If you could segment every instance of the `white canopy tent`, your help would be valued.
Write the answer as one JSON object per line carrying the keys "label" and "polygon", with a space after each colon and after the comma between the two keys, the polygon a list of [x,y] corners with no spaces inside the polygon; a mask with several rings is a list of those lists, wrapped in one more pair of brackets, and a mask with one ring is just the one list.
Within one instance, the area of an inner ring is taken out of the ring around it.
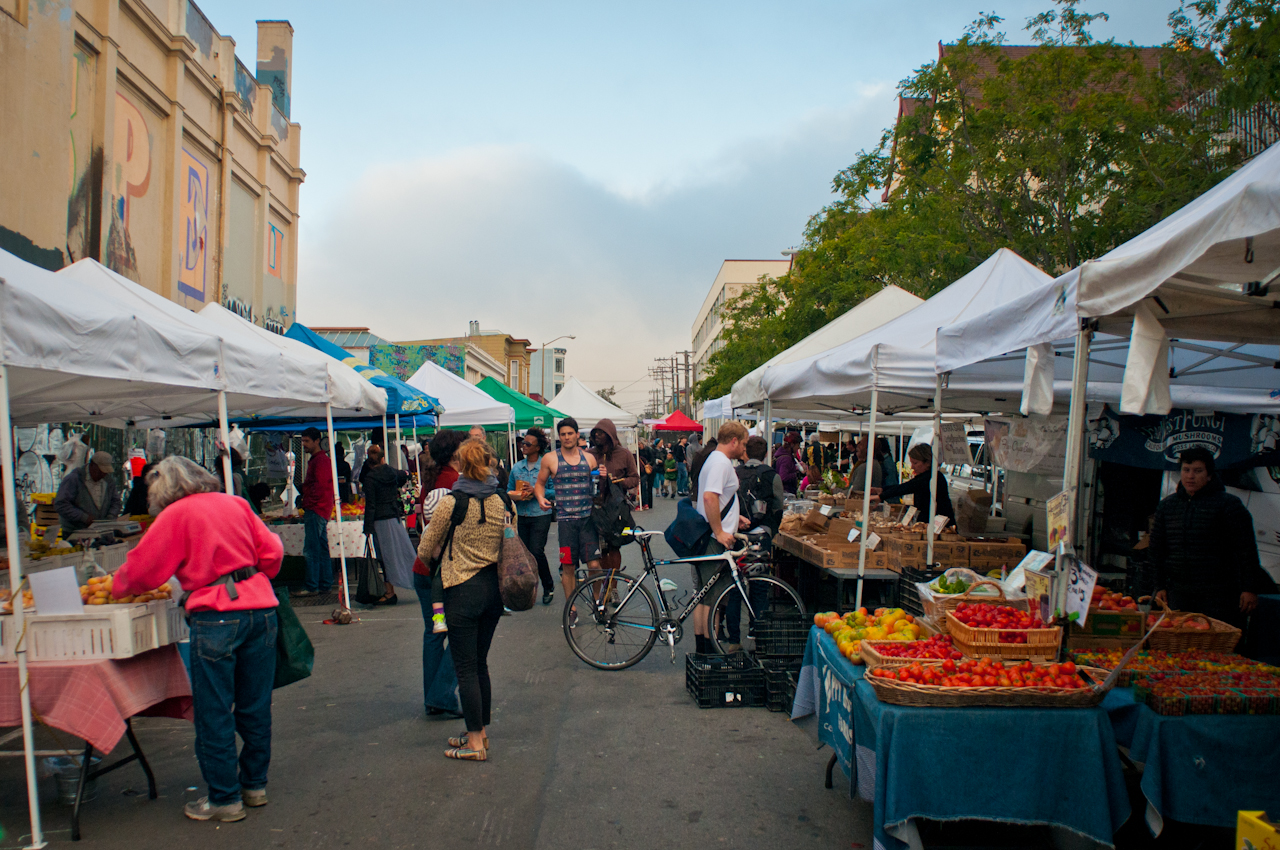
{"label": "white canopy tent", "polygon": [[[915,308],[861,336],[824,353],[767,370],[762,384],[773,409],[792,407],[852,412],[857,408],[869,408],[868,439],[874,444],[880,412],[906,413],[932,409],[938,434],[943,406],[942,379],[935,372],[937,328],[976,316],[1027,293],[1043,288],[1052,278],[1010,250],[1002,248],[966,275]],[[939,448],[935,442],[930,483],[930,530],[926,557],[932,558]],[[865,550],[860,552],[857,604],[861,605],[862,577],[865,570]],[[974,412],[965,401],[948,409],[962,413]],[[867,464],[864,489],[871,489],[872,465]],[[869,518],[869,500],[865,500],[863,514],[864,527]]]}
{"label": "white canopy tent", "polygon": [[552,408],[574,418],[584,428],[589,428],[601,419],[610,419],[618,429],[634,429],[639,417],[602,398],[575,377],[569,376],[561,390],[547,405]]}
{"label": "white canopy tent", "polygon": [[[0,250],[0,476],[5,492],[14,493],[13,422],[83,421],[126,422],[147,419],[170,422],[200,411],[202,419],[219,412],[226,442],[226,400],[229,393],[250,408],[255,397],[262,404],[280,404],[279,392],[307,395],[315,390],[300,371],[291,374],[298,383],[268,389],[243,371],[255,352],[221,334],[194,314],[171,306],[132,283],[116,281],[113,274],[86,264],[60,275],[37,268]],[[21,640],[16,649],[33,846],[44,845],[36,785],[25,645]],[[23,584],[16,505],[7,504],[5,519],[11,587],[18,592]],[[24,634],[20,604],[13,613],[16,634]],[[278,374],[271,363],[264,363],[266,376],[286,374],[284,365]],[[233,384],[232,375],[250,385]]]}
{"label": "white canopy tent", "polygon": [[732,406],[732,394],[727,394],[719,398],[708,400],[703,404],[702,415],[704,420],[715,419],[755,420],[760,416],[757,410],[747,407],[740,407],[736,408]]}
{"label": "white canopy tent", "polygon": [[[1274,412],[1278,403],[1269,390],[1280,329],[1270,288],[1280,276],[1280,145],[1273,146],[1223,182],[1136,238],[1060,277],[1046,293],[1030,296],[988,316],[939,332],[937,372],[964,373],[1021,361],[1024,368],[1024,405],[1031,411],[1046,409],[1049,395],[1061,397],[1062,367],[1048,365],[1070,351],[1072,369],[1064,489],[1074,494],[1079,488],[1086,402],[1095,396],[1099,373],[1121,376],[1121,412],[1162,413],[1174,405],[1227,411]],[[1073,523],[1078,522],[1079,500],[1074,497]]]}
{"label": "white canopy tent", "polygon": [[438,416],[438,425],[443,426],[512,424],[516,415],[512,406],[498,401],[462,378],[432,362],[426,362],[405,383],[437,399],[446,411]]}

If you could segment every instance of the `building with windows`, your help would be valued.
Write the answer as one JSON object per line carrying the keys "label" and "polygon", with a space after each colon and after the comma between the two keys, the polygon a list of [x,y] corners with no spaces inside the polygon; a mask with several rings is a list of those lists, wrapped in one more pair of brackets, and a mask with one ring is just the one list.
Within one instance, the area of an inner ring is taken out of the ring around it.
{"label": "building with windows", "polygon": [[[530,340],[514,337],[498,330],[482,330],[478,321],[470,321],[467,336],[418,340],[398,343],[402,346],[433,345],[447,345],[478,349],[501,365],[502,373],[495,378],[518,392],[529,395],[531,382],[530,355],[535,352],[530,346]],[[472,380],[469,374],[466,379]]]}
{"label": "building with windows", "polygon": [[286,21],[258,21],[255,66],[237,59],[235,39],[220,34],[192,0],[0,0],[0,151],[0,248],[53,271],[82,258],[93,258],[143,286],[193,310],[216,302],[264,327],[284,332],[295,313],[298,201],[304,174],[299,165],[301,127],[290,121],[293,27]]}
{"label": "building with windows", "polygon": [[532,379],[530,396],[544,403],[559,394],[566,381],[565,361],[567,349],[559,347],[545,349],[545,361],[543,349],[534,350],[530,356],[530,367]]}
{"label": "building with windows", "polygon": [[692,327],[693,372],[690,384],[695,385],[703,377],[708,357],[724,345],[720,335],[722,329],[721,314],[725,304],[758,284],[762,276],[778,278],[790,269],[790,259],[778,260],[725,260],[716,276]]}

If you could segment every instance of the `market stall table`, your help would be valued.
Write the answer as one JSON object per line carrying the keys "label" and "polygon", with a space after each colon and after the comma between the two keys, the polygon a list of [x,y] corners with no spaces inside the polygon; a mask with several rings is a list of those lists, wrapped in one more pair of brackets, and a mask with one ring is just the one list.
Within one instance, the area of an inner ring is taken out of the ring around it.
{"label": "market stall table", "polygon": [[1207,826],[1235,827],[1239,810],[1274,809],[1280,797],[1280,716],[1216,715],[1162,716],[1144,704],[1134,702],[1132,688],[1115,688],[1102,704],[1112,720],[1118,745],[1128,748],[1131,761],[1144,766],[1140,786],[1148,806],[1145,820],[1154,835],[1162,833],[1164,819]]}
{"label": "market stall table", "polygon": [[[774,538],[774,547],[791,554],[823,575],[834,578],[836,587],[836,607],[845,610],[845,582],[856,582],[859,578],[857,569],[849,567],[827,567],[822,562],[822,551],[800,538],[781,531]],[[899,575],[892,570],[884,569],[864,568],[863,580],[897,582]]]}
{"label": "market stall table", "polygon": [[[339,540],[345,547],[345,553],[348,558],[359,556],[364,550],[365,543],[362,517],[346,518],[342,523],[330,520],[327,524],[327,537],[331,559],[338,559],[340,555]],[[284,547],[284,556],[303,556],[305,535],[304,526],[301,522],[267,522],[268,528],[280,536]]]}
{"label": "market stall table", "polygon": [[[137,759],[147,777],[151,800],[156,798],[154,777],[129,723],[133,716],[153,716],[193,720],[193,708],[190,681],[175,643],[126,659],[113,660],[32,662],[28,666],[32,713],[45,725],[63,731],[85,741],[79,787],[71,818],[72,839],[79,840],[79,797],[86,781]],[[17,663],[0,663],[0,728],[21,725]],[[124,735],[128,738],[134,753],[91,773],[88,769],[93,752],[110,753]]]}
{"label": "market stall table", "polygon": [[902,848],[918,836],[915,820],[986,820],[1017,824],[1048,824],[1108,844],[1129,815],[1130,807],[1110,719],[1101,707],[1072,709],[907,707],[880,703],[869,683],[862,681],[865,668],[846,661],[829,635],[814,626],[810,633],[791,718],[817,713],[820,740],[834,749],[837,763],[850,779],[848,793],[874,803],[873,834],[876,848]]}

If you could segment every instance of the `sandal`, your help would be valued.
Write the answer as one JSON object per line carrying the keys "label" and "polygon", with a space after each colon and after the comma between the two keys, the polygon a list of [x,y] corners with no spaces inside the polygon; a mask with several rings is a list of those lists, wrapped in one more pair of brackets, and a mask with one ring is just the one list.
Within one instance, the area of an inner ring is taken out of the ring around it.
{"label": "sandal", "polygon": [[[468,737],[465,735],[461,736],[448,738],[447,741],[448,746],[452,748],[460,748],[464,749],[468,748]],[[488,749],[487,737],[484,742],[484,750]]]}
{"label": "sandal", "polygon": [[448,749],[444,752],[445,757],[453,759],[464,760],[487,761],[487,751],[484,749],[477,750],[464,747],[456,747]]}

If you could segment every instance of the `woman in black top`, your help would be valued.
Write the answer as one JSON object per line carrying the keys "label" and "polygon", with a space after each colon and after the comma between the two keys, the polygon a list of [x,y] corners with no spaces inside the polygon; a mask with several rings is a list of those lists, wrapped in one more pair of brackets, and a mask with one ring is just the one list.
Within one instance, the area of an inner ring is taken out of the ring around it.
{"label": "woman in black top", "polygon": [[[930,501],[929,473],[932,466],[932,449],[930,445],[921,443],[912,447],[908,452],[908,457],[914,476],[906,482],[881,488],[871,488],[871,494],[879,496],[883,499],[897,498],[908,494],[913,496],[913,504],[921,513],[920,521],[928,521]],[[936,515],[945,516],[954,521],[954,513],[945,476],[940,470],[937,474],[937,504]]]}

